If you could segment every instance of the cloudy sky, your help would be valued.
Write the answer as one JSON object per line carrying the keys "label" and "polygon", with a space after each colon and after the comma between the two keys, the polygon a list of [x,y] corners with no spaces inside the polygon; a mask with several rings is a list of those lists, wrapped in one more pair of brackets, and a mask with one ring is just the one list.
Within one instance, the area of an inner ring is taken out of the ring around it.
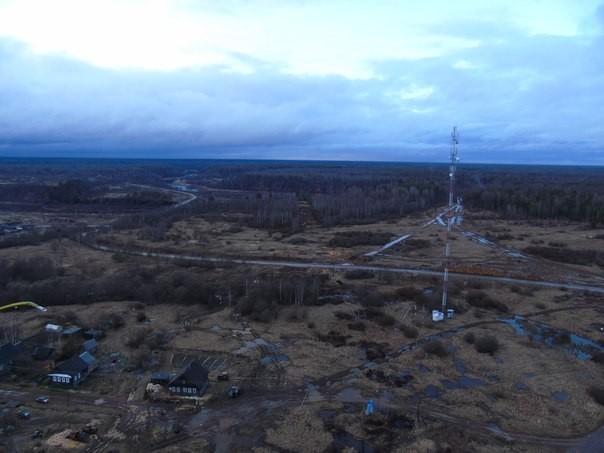
{"label": "cloudy sky", "polygon": [[604,0],[156,0],[0,0],[0,156],[63,156],[298,159],[397,161],[448,161],[450,129],[456,124],[460,132],[459,157],[466,162],[531,163],[604,165]]}

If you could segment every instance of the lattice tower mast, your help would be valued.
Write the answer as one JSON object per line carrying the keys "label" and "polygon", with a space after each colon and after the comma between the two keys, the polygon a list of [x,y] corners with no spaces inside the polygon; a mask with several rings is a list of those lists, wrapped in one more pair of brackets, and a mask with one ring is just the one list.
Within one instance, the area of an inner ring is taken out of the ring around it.
{"label": "lattice tower mast", "polygon": [[442,298],[442,307],[443,319],[447,319],[447,299],[449,270],[449,261],[451,245],[451,234],[452,226],[456,218],[455,213],[456,209],[454,200],[455,190],[455,176],[458,159],[457,154],[457,148],[459,136],[456,125],[454,127],[451,136],[451,142],[449,176],[450,180],[449,191],[449,209],[446,214],[447,222],[447,229],[445,255],[444,266],[444,276]]}

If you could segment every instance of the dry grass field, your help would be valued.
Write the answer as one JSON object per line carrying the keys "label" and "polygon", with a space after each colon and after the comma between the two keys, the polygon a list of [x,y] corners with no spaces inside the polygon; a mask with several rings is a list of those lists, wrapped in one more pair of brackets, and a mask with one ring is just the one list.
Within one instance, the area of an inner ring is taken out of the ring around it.
{"label": "dry grass field", "polygon": [[[323,294],[352,294],[371,287],[384,296],[379,312],[392,317],[392,323],[375,320],[355,298],[342,298],[336,304],[283,306],[270,322],[254,321],[238,315],[238,303],[223,298],[218,306],[176,305],[169,302],[148,304],[139,300],[103,301],[69,300],[66,305],[49,307],[48,312],[26,311],[2,313],[3,326],[17,325],[22,339],[41,333],[47,322],[93,326],[97,320],[118,316],[124,324],[107,330],[96,354],[102,366],[79,389],[68,393],[47,388],[43,371],[34,376],[3,378],[3,387],[26,395],[51,394],[50,405],[31,404],[32,421],[15,420],[16,432],[1,435],[5,446],[16,451],[140,451],[151,448],[166,451],[353,451],[560,451],[580,444],[578,439],[601,427],[604,410],[587,392],[589,387],[602,385],[602,364],[576,356],[563,335],[573,333],[602,345],[602,295],[585,291],[542,287],[525,283],[481,281],[468,276],[452,278],[452,302],[462,309],[443,324],[431,321],[428,306],[396,294],[401,287],[438,292],[441,284],[437,277],[383,271],[363,280],[349,280],[346,274],[356,266],[371,265],[396,268],[441,269],[445,229],[433,224],[415,233],[416,247],[399,246],[371,260],[363,256],[372,246],[336,247],[329,240],[351,231],[387,233],[396,238],[428,220],[429,214],[395,222],[331,229],[310,227],[302,234],[273,233],[195,217],[176,223],[168,233],[169,240],[158,244],[140,240],[135,231],[109,233],[102,241],[110,245],[191,255],[272,259],[331,264],[350,264],[339,269],[291,271],[291,275],[324,274]],[[155,258],[131,257],[116,259],[115,254],[95,250],[65,238],[57,243],[6,249],[2,258],[8,261],[43,256],[59,261],[63,272],[83,280],[118,275],[133,267],[152,269],[173,264]],[[452,241],[452,262],[500,271],[502,275],[537,275],[550,282],[600,284],[602,276],[594,267],[562,265],[537,258],[518,259],[458,235]],[[144,390],[153,370],[175,371],[193,357],[210,366],[211,383],[201,408],[192,413],[179,410],[179,406],[148,402]],[[496,244],[518,251],[530,241],[564,242],[571,248],[592,248],[600,244],[594,233],[577,224],[527,224],[498,221],[496,226],[470,216],[463,228],[483,236],[505,232],[512,236]],[[251,288],[272,272],[270,268],[251,266],[209,267],[198,272],[206,281],[217,283],[245,278]],[[466,298],[477,290],[506,305],[508,312],[470,306]],[[224,370],[244,389],[241,398],[226,398],[227,384],[217,381],[217,375]],[[92,423],[98,428],[87,444],[65,439],[67,433]],[[477,353],[476,342],[487,335],[495,337],[499,347],[492,353]],[[146,338],[157,332],[168,340],[154,348],[144,342],[132,347],[132,338]],[[527,317],[524,333],[501,321],[515,315]],[[551,326],[550,338],[531,335],[530,326]],[[369,400],[375,401],[375,414],[368,416],[363,412]],[[28,437],[35,428],[45,434],[36,440]],[[404,334],[410,325],[417,330],[412,339]],[[15,408],[5,415],[14,420]]]}

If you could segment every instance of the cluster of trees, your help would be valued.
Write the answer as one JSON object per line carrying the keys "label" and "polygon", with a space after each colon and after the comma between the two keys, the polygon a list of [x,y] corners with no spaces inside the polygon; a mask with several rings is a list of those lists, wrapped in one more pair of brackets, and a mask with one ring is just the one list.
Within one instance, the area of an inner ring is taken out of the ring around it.
{"label": "cluster of trees", "polygon": [[568,220],[588,223],[593,227],[600,227],[604,225],[604,175],[602,169],[585,167],[530,167],[508,166],[470,166],[462,169],[459,187],[464,196],[465,205],[474,209],[485,209],[495,211],[509,219],[539,219]]}
{"label": "cluster of trees", "polygon": [[[316,218],[325,226],[366,223],[378,220],[397,218],[419,211],[440,206],[446,203],[448,192],[446,165],[398,164],[384,164],[362,165],[354,163],[247,163],[239,162],[235,164],[222,164],[211,167],[216,187],[234,190],[267,192],[274,194],[292,194],[292,204],[282,206],[272,203],[263,205],[274,218],[294,216],[294,196],[309,203]],[[462,165],[458,173],[457,192],[463,196],[465,205],[470,209],[496,211],[505,219],[564,219],[589,223],[596,227],[604,224],[604,175],[600,169],[581,168]],[[270,222],[262,222],[257,225],[271,228]],[[197,177],[205,177],[202,169]]]}
{"label": "cluster of trees", "polygon": [[329,226],[343,224],[367,223],[379,220],[398,218],[444,203],[446,199],[445,190],[435,185],[418,189],[415,185],[407,186],[395,182],[375,187],[351,187],[344,191],[336,193],[326,194],[317,193],[312,195],[311,204],[323,226]]}
{"label": "cluster of trees", "polygon": [[139,300],[148,304],[167,303],[190,305],[201,305],[212,307],[220,303],[216,288],[204,280],[202,270],[195,267],[184,269],[170,265],[160,266],[141,266],[134,263],[119,267],[119,271],[107,276],[83,278],[72,275],[64,275],[48,257],[37,256],[29,259],[10,262],[4,260],[0,262],[0,303],[8,303],[20,300],[33,300],[42,305],[65,305],[77,303],[89,303],[106,300]]}

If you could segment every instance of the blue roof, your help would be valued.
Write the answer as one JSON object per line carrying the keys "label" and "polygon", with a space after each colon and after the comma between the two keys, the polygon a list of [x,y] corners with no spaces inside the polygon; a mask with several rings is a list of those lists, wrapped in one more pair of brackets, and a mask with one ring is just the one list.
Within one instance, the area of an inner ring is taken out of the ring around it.
{"label": "blue roof", "polygon": [[89,365],[95,364],[96,363],[96,359],[88,352],[85,352],[81,354],[80,353],[79,358],[80,358]]}

